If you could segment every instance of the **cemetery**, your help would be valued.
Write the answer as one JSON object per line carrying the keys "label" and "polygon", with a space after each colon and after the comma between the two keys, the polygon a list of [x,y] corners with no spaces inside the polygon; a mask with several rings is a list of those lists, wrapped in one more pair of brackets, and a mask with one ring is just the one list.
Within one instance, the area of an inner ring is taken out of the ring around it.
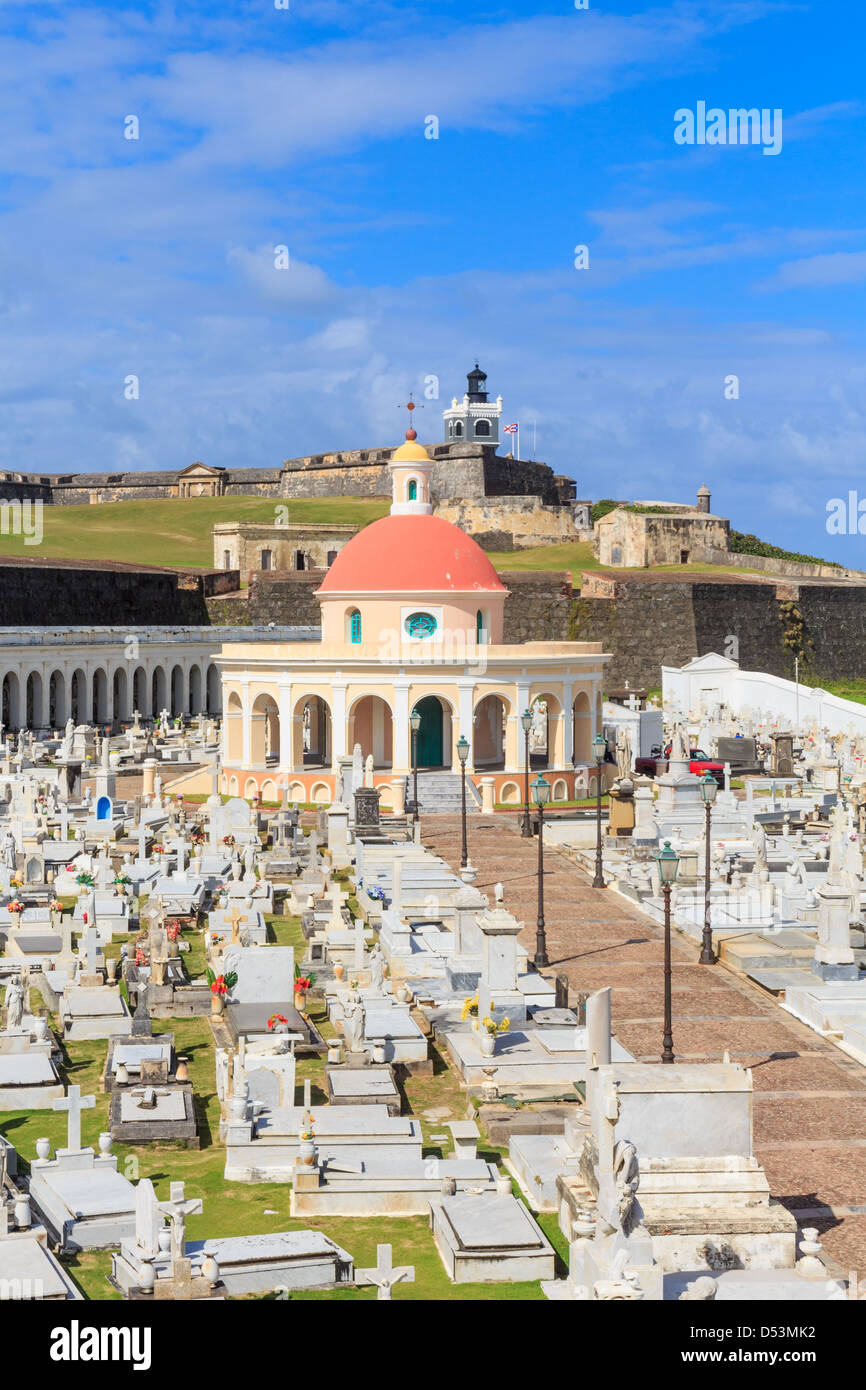
{"label": "cemetery", "polygon": [[[384,597],[356,583],[351,603],[337,583],[323,589],[324,643],[299,665],[287,646],[245,644],[244,661],[260,660],[257,686],[238,694],[236,649],[215,651],[223,716],[133,713],[125,730],[69,718],[62,727],[0,728],[0,1271],[42,1281],[48,1299],[148,1301],[312,1300],[801,1301],[854,1299],[866,1235],[856,1137],[866,1116],[866,737],[857,718],[776,678],[750,681],[713,656],[667,673],[661,699],[639,686],[599,689],[606,656],[598,642],[527,643],[496,663],[501,594],[462,535],[459,564],[442,574],[442,525],[428,503],[429,457],[410,437],[393,458],[394,509],[379,525],[401,552],[401,590]],[[463,657],[430,663],[411,648],[444,628],[486,638],[492,662],[483,678]],[[387,665],[388,715],[372,703],[370,633],[394,617],[408,643]],[[340,552],[341,565],[363,564],[362,530]]]}

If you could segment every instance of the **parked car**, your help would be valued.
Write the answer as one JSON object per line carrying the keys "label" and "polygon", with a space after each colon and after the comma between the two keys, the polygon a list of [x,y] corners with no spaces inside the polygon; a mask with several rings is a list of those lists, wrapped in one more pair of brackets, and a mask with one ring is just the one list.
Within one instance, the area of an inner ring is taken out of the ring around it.
{"label": "parked car", "polygon": [[[725,766],[723,762],[709,757],[702,749],[690,749],[689,771],[698,775],[703,775],[708,771],[712,774],[720,788],[724,789],[725,781]],[[654,747],[650,758],[639,758],[635,760],[635,772],[639,775],[654,777],[668,771],[671,748],[670,742],[663,750],[659,747]]]}

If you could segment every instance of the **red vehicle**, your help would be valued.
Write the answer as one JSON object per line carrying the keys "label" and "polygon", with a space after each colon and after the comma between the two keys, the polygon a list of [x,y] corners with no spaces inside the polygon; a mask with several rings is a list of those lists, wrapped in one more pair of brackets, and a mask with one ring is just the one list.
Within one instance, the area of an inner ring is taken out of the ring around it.
{"label": "red vehicle", "polygon": [[[690,749],[689,771],[698,775],[703,775],[709,771],[713,776],[720,788],[724,790],[724,763],[716,759],[711,759],[701,749]],[[635,773],[653,777],[668,770],[671,747],[670,742],[664,749],[664,757],[639,758],[635,760]]]}

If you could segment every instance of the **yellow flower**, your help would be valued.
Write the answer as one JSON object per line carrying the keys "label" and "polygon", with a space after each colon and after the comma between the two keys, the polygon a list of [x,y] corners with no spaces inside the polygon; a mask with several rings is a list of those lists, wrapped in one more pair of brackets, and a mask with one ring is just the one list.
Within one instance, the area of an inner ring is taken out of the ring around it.
{"label": "yellow flower", "polygon": [[506,1017],[499,1023],[499,1031],[504,1033],[508,1031],[510,1024],[510,1020]]}

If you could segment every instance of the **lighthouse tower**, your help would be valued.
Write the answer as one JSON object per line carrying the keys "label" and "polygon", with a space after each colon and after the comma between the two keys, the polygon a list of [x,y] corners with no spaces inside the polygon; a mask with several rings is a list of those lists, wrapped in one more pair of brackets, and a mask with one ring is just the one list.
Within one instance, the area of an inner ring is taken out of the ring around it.
{"label": "lighthouse tower", "polygon": [[499,444],[499,421],[502,411],[502,396],[497,397],[494,403],[488,399],[486,374],[476,362],[474,369],[467,374],[467,389],[461,402],[454,396],[450,407],[443,412],[445,442],[479,442],[495,445]]}

